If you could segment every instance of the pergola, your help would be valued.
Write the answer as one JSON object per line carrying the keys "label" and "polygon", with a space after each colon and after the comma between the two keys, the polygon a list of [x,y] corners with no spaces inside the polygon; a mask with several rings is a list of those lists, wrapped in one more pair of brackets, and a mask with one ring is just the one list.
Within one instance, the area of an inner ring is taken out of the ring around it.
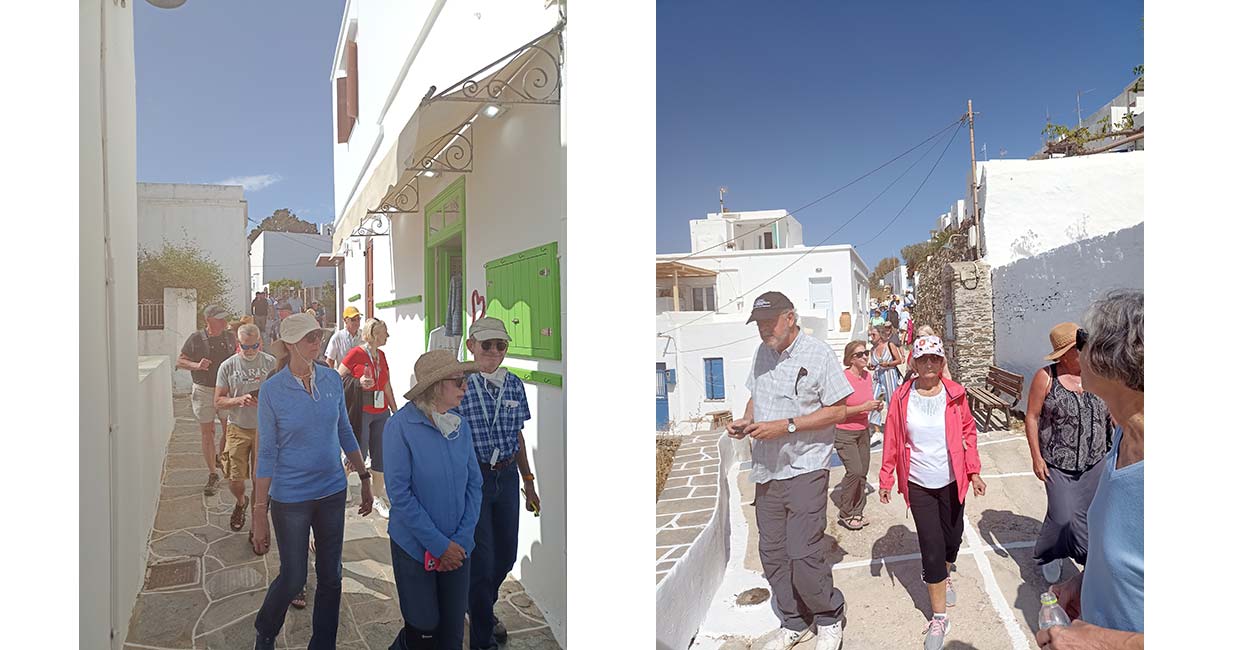
{"label": "pergola", "polygon": [[670,261],[668,262],[656,262],[656,280],[663,279],[672,279],[673,303],[673,311],[680,311],[679,282],[681,278],[697,278],[716,277],[718,272],[704,269],[679,262]]}

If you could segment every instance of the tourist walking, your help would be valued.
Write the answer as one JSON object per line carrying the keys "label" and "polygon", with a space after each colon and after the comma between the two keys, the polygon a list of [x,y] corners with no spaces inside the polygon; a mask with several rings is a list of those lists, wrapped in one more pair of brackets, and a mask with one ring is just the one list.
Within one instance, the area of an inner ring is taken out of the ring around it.
{"label": "tourist walking", "polygon": [[268,310],[269,304],[263,291],[256,291],[255,297],[251,303],[251,314],[254,318],[255,322],[261,327],[265,325],[268,319]]}
{"label": "tourist walking", "polygon": [[208,497],[216,494],[220,477],[217,471],[222,468],[220,457],[224,447],[225,436],[221,436],[217,447],[215,435],[215,423],[218,418],[222,435],[227,433],[227,415],[215,409],[215,390],[219,366],[236,352],[236,340],[228,326],[228,312],[220,305],[207,305],[203,310],[206,327],[191,334],[183,344],[176,363],[176,368],[190,371],[193,384],[191,392],[191,404],[194,415],[199,424],[201,436],[201,449],[209,475],[202,492]]}
{"label": "tourist walking", "polygon": [[474,537],[482,500],[482,480],[468,420],[452,412],[464,398],[468,374],[478,371],[478,363],[459,363],[451,350],[434,350],[421,355],[414,365],[415,384],[404,396],[408,401],[388,422],[384,432],[391,509],[389,527],[392,567],[404,625],[389,650],[435,649],[460,650],[463,644],[464,622],[470,587],[470,566],[475,547]]}
{"label": "tourist walking", "polygon": [[344,329],[335,332],[328,343],[325,355],[328,363],[334,369],[339,370],[341,364],[348,352],[362,343],[360,332],[361,314],[355,306],[348,306],[343,310]]}
{"label": "tourist walking", "polygon": [[760,557],[782,626],[763,650],[785,650],[801,642],[817,626],[816,650],[837,650],[841,643],[845,599],[841,591],[834,587],[825,534],[827,512],[828,462],[836,432],[834,426],[847,418],[846,398],[853,392],[838,358],[826,343],[801,331],[793,304],[783,293],[771,291],[756,297],[747,323],[757,322],[761,343],[755,353],[747,386],[751,395],[743,418],[730,425],[729,435],[736,438],[750,437]]}
{"label": "tourist walking", "polygon": [[[882,400],[890,410],[890,403],[901,380],[900,372],[898,366],[904,361],[900,347],[890,342],[889,328],[872,328],[870,334],[871,351],[869,367],[874,373],[874,398]],[[871,423],[883,424],[883,414],[875,410],[871,415]]]}
{"label": "tourist walking", "polygon": [[[937,332],[929,325],[922,325],[916,329],[916,337],[933,336],[938,336]],[[953,380],[948,364],[945,362],[940,375],[942,379]],[[908,367],[908,372],[904,380],[906,382],[910,381],[916,378],[917,374],[911,363]]]}
{"label": "tourist walking", "polygon": [[523,382],[502,367],[510,339],[503,322],[493,317],[483,317],[474,322],[469,329],[466,347],[479,365],[479,373],[470,375],[467,389],[459,410],[468,422],[473,438],[476,461],[481,469],[482,485],[480,514],[474,537],[475,547],[471,560],[469,601],[470,647],[474,650],[491,650],[507,640],[507,630],[494,613],[500,587],[514,565],[517,557],[518,531],[522,491],[528,511],[539,512],[540,504],[527,454],[523,428],[531,416]]}
{"label": "tourist walking", "polygon": [[373,476],[374,506],[380,517],[388,518],[389,508],[384,491],[383,432],[390,415],[396,412],[395,398],[391,384],[389,367],[385,354],[380,348],[388,341],[388,328],[382,320],[370,319],[360,329],[362,344],[353,348],[344,357],[338,369],[341,376],[349,375],[360,382],[361,414],[361,429],[356,433],[362,456]]}
{"label": "tourist walking", "polygon": [[838,523],[849,530],[859,530],[870,523],[863,516],[867,490],[867,477],[870,459],[871,429],[867,415],[882,408],[882,401],[873,399],[873,376],[867,366],[866,341],[854,340],[847,344],[844,351],[845,376],[853,390],[845,402],[847,415],[845,420],[836,425],[834,447],[845,469],[845,476],[841,483],[841,498]]}
{"label": "tourist walking", "polygon": [[1140,291],[1114,291],[1091,306],[1085,316],[1083,329],[1078,329],[1074,348],[1079,352],[1082,388],[1102,399],[1116,424],[1112,447],[1103,460],[1097,490],[1088,511],[1088,562],[1082,574],[1051,587],[1069,616],[1075,619],[1072,624],[1039,631],[1036,636],[1039,647],[1060,650],[1087,648],[1115,650],[1144,646],[1144,298]]}
{"label": "tourist walking", "polygon": [[228,413],[225,445],[221,457],[223,472],[235,501],[235,506],[230,519],[230,529],[237,532],[244,528],[249,501],[245,493],[245,482],[252,479],[256,453],[258,406],[257,396],[261,384],[277,365],[274,357],[262,351],[262,339],[260,329],[252,323],[241,324],[238,333],[238,352],[221,363],[218,371],[214,399],[217,410]]}
{"label": "tourist walking", "polygon": [[279,633],[292,598],[305,586],[308,572],[308,543],[312,531],[315,543],[316,584],[309,650],[335,648],[342,588],[342,550],[344,539],[344,510],[347,503],[347,480],[339,459],[342,449],[360,473],[362,501],[358,512],[364,516],[370,513],[373,501],[370,482],[345,411],[341,378],[329,369],[312,362],[323,333],[309,314],[294,314],[281,322],[280,337],[271,347],[277,362],[275,374],[262,384],[258,401],[258,446],[252,531],[253,550],[260,555],[269,550],[268,508],[279,551],[280,573],[270,585],[255,621],[257,650],[271,650]]}
{"label": "tourist walking", "polygon": [[1109,450],[1113,431],[1108,411],[1100,398],[1084,390],[1081,385],[1079,353],[1075,348],[1076,334],[1079,328],[1075,323],[1060,323],[1050,331],[1051,353],[1045,357],[1052,364],[1035,372],[1029,390],[1024,422],[1034,473],[1045,484],[1047,495],[1047,513],[1033,554],[1048,583],[1057,583],[1061,579],[1062,560],[1070,557],[1083,567],[1086,563],[1088,544],[1087,515],[1102,469],[1100,462]]}
{"label": "tourist walking", "polygon": [[985,495],[986,486],[980,475],[981,464],[977,450],[976,429],[964,387],[940,376],[945,361],[942,343],[937,336],[925,336],[914,341],[912,352],[917,379],[900,386],[892,401],[884,434],[882,467],[879,476],[880,503],[889,503],[891,488],[895,483],[911,511],[915,523],[922,563],[922,575],[927,587],[933,615],[925,630],[924,649],[940,650],[951,627],[945,609],[956,604],[957,597],[949,573],[957,557],[963,533],[964,501],[971,485],[975,496]]}

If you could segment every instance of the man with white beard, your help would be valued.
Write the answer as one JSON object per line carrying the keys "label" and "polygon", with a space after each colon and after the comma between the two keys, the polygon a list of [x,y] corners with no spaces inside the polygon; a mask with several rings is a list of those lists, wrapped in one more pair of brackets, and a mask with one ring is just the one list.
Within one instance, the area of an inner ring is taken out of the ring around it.
{"label": "man with white beard", "polygon": [[245,493],[245,480],[252,480],[256,449],[258,398],[259,387],[275,367],[276,361],[273,356],[261,351],[262,345],[261,331],[256,324],[243,324],[238,331],[238,352],[224,361],[219,367],[215,389],[214,400],[216,410],[232,412],[228,421],[224,451],[221,456],[225,478],[229,481],[229,488],[235,499],[235,507],[230,520],[230,528],[235,532],[244,528],[248,503]]}

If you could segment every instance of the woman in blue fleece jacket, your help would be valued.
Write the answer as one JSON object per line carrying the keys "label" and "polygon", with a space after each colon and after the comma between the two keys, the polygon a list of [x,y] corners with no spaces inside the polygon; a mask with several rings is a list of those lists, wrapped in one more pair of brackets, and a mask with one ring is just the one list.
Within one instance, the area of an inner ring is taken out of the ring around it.
{"label": "woman in blue fleece jacket", "polygon": [[389,650],[461,649],[463,641],[463,623],[469,592],[469,557],[473,549],[474,529],[479,516],[482,480],[467,422],[448,410],[458,407],[465,393],[467,374],[478,371],[477,363],[459,363],[451,351],[435,350],[422,355],[415,364],[416,385],[404,395],[408,401],[386,424],[383,436],[387,489],[391,504],[388,530],[391,541],[392,563],[404,625]]}

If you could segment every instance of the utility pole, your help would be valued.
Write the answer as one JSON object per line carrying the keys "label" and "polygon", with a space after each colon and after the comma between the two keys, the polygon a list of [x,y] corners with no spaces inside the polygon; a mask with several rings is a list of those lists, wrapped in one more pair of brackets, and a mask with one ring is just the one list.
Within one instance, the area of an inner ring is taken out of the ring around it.
{"label": "utility pole", "polygon": [[719,189],[719,194],[720,212],[721,216],[725,212],[724,201],[724,194],[726,194],[728,190],[727,187],[722,187],[722,185]]}
{"label": "utility pole", "polygon": [[970,185],[973,213],[978,231],[978,240],[976,250],[977,260],[983,256],[983,234],[982,217],[978,208],[978,191],[976,169],[976,160],[974,130],[974,115],[971,98],[967,103],[967,116],[969,131],[971,166]]}

